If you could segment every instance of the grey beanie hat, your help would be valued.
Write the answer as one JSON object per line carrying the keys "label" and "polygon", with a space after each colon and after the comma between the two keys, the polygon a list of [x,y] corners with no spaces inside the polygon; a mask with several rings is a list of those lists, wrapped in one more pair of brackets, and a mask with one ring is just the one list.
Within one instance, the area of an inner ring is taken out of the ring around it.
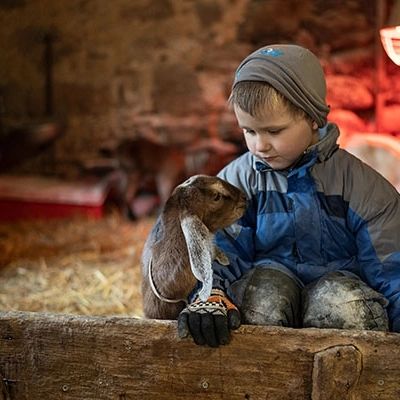
{"label": "grey beanie hat", "polygon": [[321,65],[318,59],[312,52],[305,48],[295,45],[283,44],[281,45],[272,45],[260,48],[245,58],[238,67],[236,71],[233,87],[239,82],[244,81],[260,81],[269,83],[272,86],[293,104],[301,109],[314,120],[320,128],[326,124],[329,108],[325,102],[326,92],[326,83],[324,73]]}

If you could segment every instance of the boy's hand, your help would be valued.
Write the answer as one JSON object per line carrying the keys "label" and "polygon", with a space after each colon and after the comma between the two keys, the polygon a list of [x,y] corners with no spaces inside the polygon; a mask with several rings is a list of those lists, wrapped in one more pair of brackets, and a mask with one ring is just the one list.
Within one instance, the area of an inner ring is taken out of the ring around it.
{"label": "boy's hand", "polygon": [[212,347],[216,347],[229,343],[230,329],[237,329],[240,325],[240,314],[236,306],[228,299],[223,291],[218,289],[213,289],[209,298],[205,301],[196,301],[188,305],[180,314],[178,318],[178,333],[180,338],[184,338],[191,335],[197,345],[202,345],[206,344]]}

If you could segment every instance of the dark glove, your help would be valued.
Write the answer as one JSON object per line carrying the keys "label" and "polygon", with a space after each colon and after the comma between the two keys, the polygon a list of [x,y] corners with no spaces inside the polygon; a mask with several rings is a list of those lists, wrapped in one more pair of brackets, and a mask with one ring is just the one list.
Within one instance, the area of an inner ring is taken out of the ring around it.
{"label": "dark glove", "polygon": [[240,314],[236,306],[228,299],[223,291],[218,289],[213,289],[209,298],[205,301],[198,300],[188,305],[178,316],[178,334],[181,339],[191,335],[197,345],[202,345],[206,344],[212,347],[216,347],[229,343],[230,330],[237,329],[241,324]]}

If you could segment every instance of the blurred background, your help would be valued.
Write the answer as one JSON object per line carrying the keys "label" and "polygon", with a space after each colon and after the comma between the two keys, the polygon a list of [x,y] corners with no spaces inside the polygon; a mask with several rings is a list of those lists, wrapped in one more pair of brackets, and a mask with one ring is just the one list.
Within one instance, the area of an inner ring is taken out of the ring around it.
{"label": "blurred background", "polygon": [[[400,189],[400,58],[400,40],[395,30],[384,47],[380,32],[382,28],[400,25],[400,2],[396,0],[286,0],[117,0],[110,2],[103,0],[0,0],[0,310],[16,309],[94,314],[118,313],[141,316],[139,259],[142,246],[157,212],[175,185],[190,175],[200,173],[215,174],[227,163],[245,150],[240,131],[226,103],[234,71],[243,57],[260,46],[280,42],[295,43],[310,48],[320,59],[327,76],[329,116],[341,129],[340,145],[369,163]],[[391,58],[386,54],[388,43],[392,45]]]}

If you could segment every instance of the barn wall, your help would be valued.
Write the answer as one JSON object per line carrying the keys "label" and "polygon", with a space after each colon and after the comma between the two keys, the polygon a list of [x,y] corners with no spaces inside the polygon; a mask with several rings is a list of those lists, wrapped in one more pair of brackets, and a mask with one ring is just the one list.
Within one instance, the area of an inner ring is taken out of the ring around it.
{"label": "barn wall", "polygon": [[[375,1],[331,1],[309,0],[304,1],[252,0],[118,0],[111,2],[103,0],[17,0],[0,2],[0,44],[2,51],[0,66],[0,93],[3,104],[3,123],[12,123],[39,119],[49,115],[61,118],[66,124],[66,134],[42,156],[18,167],[26,171],[67,168],[70,161],[95,155],[102,144],[111,139],[146,137],[157,137],[162,143],[187,143],[196,138],[216,135],[224,139],[235,139],[240,135],[226,103],[234,70],[243,57],[258,46],[275,42],[294,42],[308,47],[320,57],[333,80],[330,103],[334,109],[344,108],[357,112],[368,127],[374,108],[374,56],[376,16]],[[349,85],[344,76],[351,78],[351,94],[342,95]],[[45,59],[46,42],[53,57]],[[388,1],[387,13],[392,3]]]}

